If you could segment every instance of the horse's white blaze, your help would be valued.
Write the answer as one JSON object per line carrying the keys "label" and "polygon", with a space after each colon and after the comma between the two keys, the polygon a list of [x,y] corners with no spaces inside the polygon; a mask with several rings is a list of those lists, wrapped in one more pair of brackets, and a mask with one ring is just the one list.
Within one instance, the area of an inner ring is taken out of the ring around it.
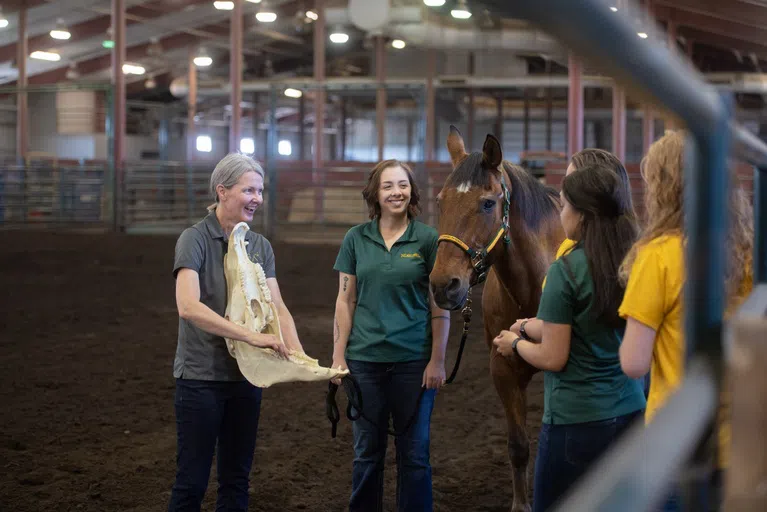
{"label": "horse's white blaze", "polygon": [[465,193],[469,191],[471,187],[471,183],[469,182],[465,182],[460,184],[457,188],[457,192],[461,193]]}

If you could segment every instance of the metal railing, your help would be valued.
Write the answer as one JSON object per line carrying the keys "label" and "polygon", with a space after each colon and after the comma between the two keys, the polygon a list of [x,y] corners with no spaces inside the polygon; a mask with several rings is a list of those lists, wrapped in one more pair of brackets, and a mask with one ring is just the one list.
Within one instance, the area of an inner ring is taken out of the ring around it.
{"label": "metal railing", "polygon": [[[691,135],[690,151],[686,163],[686,268],[684,332],[688,357],[688,371],[682,386],[648,426],[636,426],[588,473],[577,487],[558,507],[563,511],[648,511],[663,500],[681,469],[704,469],[701,474],[689,476],[686,496],[693,496],[693,486],[705,480],[713,458],[700,448],[711,444],[723,368],[722,341],[724,303],[725,239],[727,220],[728,155],[732,149],[736,156],[761,167],[755,185],[757,227],[765,228],[765,216],[767,145],[733,123],[729,99],[718,94],[685,60],[657,40],[664,41],[645,14],[632,5],[614,12],[609,8],[615,4],[597,0],[538,0],[534,2],[509,2],[505,0],[484,0],[484,4],[493,12],[530,21],[557,38],[578,55],[599,66],[636,94],[653,98],[684,121]],[[765,241],[758,231],[755,246],[757,279],[765,280]],[[705,510],[694,498],[688,505],[690,510]],[[648,33],[648,38],[637,38],[639,32]]]}

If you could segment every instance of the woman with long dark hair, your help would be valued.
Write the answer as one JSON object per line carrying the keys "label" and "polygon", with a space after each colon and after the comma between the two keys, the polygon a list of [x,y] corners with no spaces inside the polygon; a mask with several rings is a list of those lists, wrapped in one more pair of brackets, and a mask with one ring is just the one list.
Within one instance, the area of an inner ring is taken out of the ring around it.
{"label": "woman with long dark hair", "polygon": [[522,319],[494,340],[499,352],[508,357],[520,357],[533,366],[544,371],[544,410],[536,463],[533,511],[547,511],[587,471],[590,466],[645,409],[645,398],[640,382],[625,375],[621,369],[619,353],[624,324],[617,312],[625,290],[618,280],[618,271],[623,259],[636,239],[637,229],[627,189],[613,171],[599,164],[577,169],[564,179],[560,196],[562,201],[561,221],[567,238],[576,242],[571,250],[554,262],[549,269],[536,319]]}

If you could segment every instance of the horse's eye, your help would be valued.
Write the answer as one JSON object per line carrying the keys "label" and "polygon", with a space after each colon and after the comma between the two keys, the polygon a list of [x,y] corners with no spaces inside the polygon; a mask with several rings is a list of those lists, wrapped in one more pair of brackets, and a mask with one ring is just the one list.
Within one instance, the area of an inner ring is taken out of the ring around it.
{"label": "horse's eye", "polygon": [[482,206],[484,211],[489,212],[493,209],[496,203],[494,200],[488,199],[483,201],[483,205]]}

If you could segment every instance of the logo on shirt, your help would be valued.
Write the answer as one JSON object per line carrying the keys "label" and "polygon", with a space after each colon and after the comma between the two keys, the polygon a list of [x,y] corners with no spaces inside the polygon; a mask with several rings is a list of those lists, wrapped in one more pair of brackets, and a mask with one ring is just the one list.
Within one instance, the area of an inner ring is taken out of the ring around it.
{"label": "logo on shirt", "polygon": [[250,257],[251,261],[254,263],[262,264],[260,256],[258,252],[251,254]]}
{"label": "logo on shirt", "polygon": [[415,252],[416,253],[401,253],[400,257],[403,258],[415,258],[422,259],[422,257],[419,253]]}

